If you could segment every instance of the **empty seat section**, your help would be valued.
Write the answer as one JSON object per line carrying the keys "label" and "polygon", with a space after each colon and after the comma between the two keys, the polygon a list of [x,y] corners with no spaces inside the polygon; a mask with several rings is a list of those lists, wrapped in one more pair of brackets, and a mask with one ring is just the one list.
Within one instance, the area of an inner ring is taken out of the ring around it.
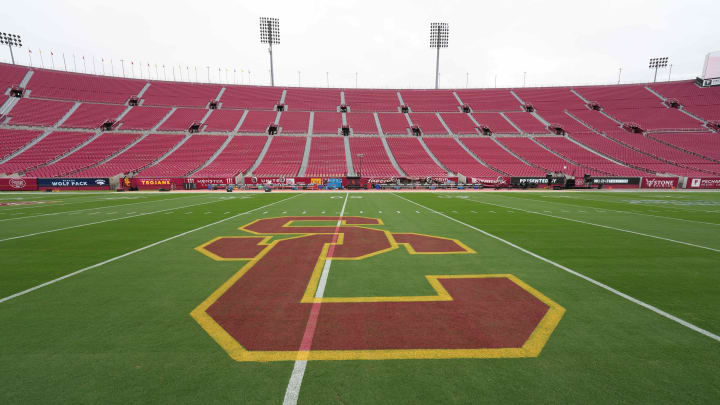
{"label": "empty seat section", "polygon": [[471,90],[457,90],[456,92],[463,103],[469,105],[474,112],[491,111],[520,111],[522,108],[521,103],[512,95],[508,89],[487,89],[481,90],[477,89]]}
{"label": "empty seat section", "polygon": [[720,162],[720,134],[714,133],[653,133],[648,136],[683,149]]}
{"label": "empty seat section", "polygon": [[313,126],[313,134],[338,134],[339,130],[342,126],[342,113],[332,112],[317,111],[314,113]]}
{"label": "empty seat section", "polygon": [[522,137],[507,137],[496,139],[517,155],[532,164],[551,172],[560,172],[572,175],[580,176],[590,170],[576,165],[554,154],[543,148],[528,138]]}
{"label": "empty seat section", "polygon": [[249,133],[267,133],[268,126],[274,123],[276,118],[277,113],[274,111],[254,111],[250,110],[247,115],[241,126],[238,130],[238,132]]}
{"label": "empty seat section", "polygon": [[[621,165],[615,162],[581,147],[575,143],[564,137],[535,137],[534,139],[560,155],[576,162],[584,166],[595,169],[597,175],[638,176],[642,176],[648,173],[639,170]],[[592,174],[589,170],[582,174]]]}
{"label": "empty seat section", "polygon": [[4,129],[0,129],[0,159],[3,159],[29,143],[43,133],[42,131],[12,130]]}
{"label": "empty seat section", "polygon": [[351,112],[399,112],[398,108],[400,104],[396,90],[374,90],[344,89],[345,102],[349,107]]}
{"label": "empty seat section", "polygon": [[224,132],[233,131],[244,114],[244,110],[215,109],[205,121],[205,131],[222,131]]}
{"label": "empty seat section", "polygon": [[711,87],[702,88],[696,85],[694,81],[678,81],[680,82],[662,83],[653,83],[650,87],[665,97],[675,99],[679,101],[683,109],[703,119],[713,121],[720,121],[720,87],[715,86]]}
{"label": "empty seat section", "polygon": [[448,135],[447,129],[443,126],[442,122],[438,119],[435,113],[410,113],[409,115],[411,120],[413,124],[419,126],[423,135]]}
{"label": "empty seat section", "polygon": [[557,125],[561,128],[566,132],[586,132],[591,131],[578,121],[568,115],[564,111],[550,110],[552,111],[537,112],[540,116],[552,125]]}
{"label": "empty seat section", "polygon": [[460,138],[460,141],[468,147],[474,154],[491,167],[512,176],[520,176],[539,177],[545,175],[545,171],[536,168],[526,164],[505,150],[492,139],[488,138],[474,137],[476,138]]}
{"label": "empty seat section", "polygon": [[440,113],[443,120],[454,134],[458,134],[462,135],[469,134],[477,134],[476,126],[474,122],[470,119],[468,115],[464,113]]}
{"label": "empty seat section", "polygon": [[468,177],[487,178],[495,178],[501,174],[479,163],[460,146],[454,138],[424,138],[424,141],[435,157],[447,168],[453,172],[461,174]]}
{"label": "empty seat section", "polygon": [[158,129],[161,131],[185,131],[189,129],[191,124],[195,123],[199,123],[208,111],[207,109],[184,108],[177,108]]}
{"label": "empty seat section", "polygon": [[408,177],[416,178],[433,177],[447,177],[448,175],[446,171],[437,165],[424,149],[417,138],[412,137],[399,137],[397,138],[388,138],[387,142],[395,159],[400,167]]}
{"label": "empty seat section", "polygon": [[143,107],[137,106],[132,108],[120,121],[120,127],[125,130],[147,130],[151,129],[161,121],[171,110],[170,108],[152,107]]}
{"label": "empty seat section", "polygon": [[210,101],[215,99],[223,86],[217,85],[189,83],[170,82],[152,81],[150,86],[142,96],[144,106],[154,105],[167,106],[194,107],[206,107]]}
{"label": "empty seat section", "polygon": [[298,133],[307,134],[308,132],[310,113],[303,111],[287,111],[281,113],[279,124],[282,133]]}
{"label": "empty seat section", "polygon": [[160,162],[141,171],[138,175],[142,177],[183,177],[192,171],[203,165],[220,147],[227,140],[226,136],[216,135],[193,135],[177,149]]}
{"label": "empty seat section", "polygon": [[29,175],[36,177],[59,177],[69,175],[76,171],[89,167],[103,160],[124,148],[139,137],[141,134],[127,134],[110,132],[103,134],[88,144],[60,160],[50,165],[39,168],[30,172]]}
{"label": "empty seat section", "polygon": [[409,124],[406,118],[405,114],[399,113],[379,113],[378,115],[382,129],[384,134],[395,135],[409,135]]}
{"label": "empty seat section", "polygon": [[685,152],[659,142],[655,140],[637,133],[616,133],[611,136],[623,143],[660,159],[688,167],[693,170],[705,171],[709,171],[715,174],[720,174],[720,164],[711,161],[702,157]]}
{"label": "empty seat section", "polygon": [[488,127],[493,133],[502,134],[517,134],[519,133],[517,129],[499,113],[472,113],[472,115],[481,127]]}
{"label": "empty seat section", "polygon": [[412,112],[455,112],[459,111],[459,103],[450,90],[401,90],[402,99]]}
{"label": "empty seat section", "polygon": [[9,160],[0,166],[0,173],[14,173],[28,170],[55,159],[65,154],[85,141],[95,134],[88,132],[53,132],[28,149]]}
{"label": "empty seat section", "polygon": [[23,98],[10,110],[8,114],[11,118],[7,124],[12,125],[23,125],[52,126],[57,122],[73,107],[73,103],[69,102],[47,100]]}
{"label": "empty seat section", "polygon": [[146,84],[146,80],[141,80],[118,78],[40,69],[36,69],[27,86],[32,92],[33,97],[106,103],[123,104],[132,96],[136,96]]}
{"label": "empty seat section", "polygon": [[620,144],[601,135],[590,133],[580,133],[576,134],[570,134],[572,138],[596,151],[628,165],[639,167],[653,173],[667,173],[676,174],[684,169],[663,162]]}
{"label": "empty seat section", "polygon": [[656,96],[646,89],[641,85],[622,85],[618,86],[606,86],[574,87],[575,91],[589,101],[599,103],[603,109],[616,109],[648,107],[662,107],[662,101]]}
{"label": "empty seat section", "polygon": [[337,107],[341,104],[340,89],[305,88],[288,88],[284,102],[287,106],[288,110],[293,111],[337,111]]}
{"label": "empty seat section", "polygon": [[570,110],[579,109],[586,109],[585,102],[571,91],[572,88],[564,87],[558,88],[521,88],[512,90],[527,104],[531,104],[536,110],[542,114],[550,111],[561,112],[566,109]]}
{"label": "empty seat section", "polygon": [[606,108],[604,111],[618,120],[624,123],[637,123],[644,131],[657,130],[665,130],[702,129],[703,123],[676,109],[661,106],[659,107],[625,108],[621,109]]}
{"label": "empty seat section", "polygon": [[220,99],[223,108],[259,109],[260,110],[271,110],[279,103],[284,89],[277,87],[249,86],[226,86],[226,90],[222,95]]}
{"label": "empty seat section", "polygon": [[261,163],[254,171],[253,175],[259,177],[293,177],[297,175],[302,163],[306,141],[305,137],[287,136],[274,136],[271,142],[270,146]]}
{"label": "empty seat section", "polygon": [[591,110],[575,110],[570,112],[575,118],[598,132],[603,132],[616,131],[620,129],[620,125],[600,112]]}
{"label": "empty seat section", "polygon": [[352,130],[354,134],[359,134],[378,135],[378,130],[377,125],[374,114],[370,113],[356,112],[351,112],[346,114],[347,121],[349,126]]}
{"label": "empty seat section", "polygon": [[111,177],[120,174],[126,174],[135,171],[148,165],[156,160],[166,153],[179,142],[184,138],[184,135],[170,134],[151,134],[122,153],[102,164],[73,174],[73,176],[80,177]]}
{"label": "empty seat section", "polygon": [[362,177],[373,178],[385,178],[398,177],[399,174],[393,165],[388,156],[380,138],[376,137],[352,137],[349,139],[353,165],[355,172]]}
{"label": "empty seat section", "polygon": [[305,175],[309,177],[343,177],[347,175],[347,165],[346,161],[344,139],[341,137],[313,137],[311,143],[308,165],[306,169]]}
{"label": "empty seat section", "polygon": [[525,133],[534,134],[547,134],[549,131],[544,124],[535,117],[530,113],[526,112],[508,112],[503,114]]}
{"label": "empty seat section", "polygon": [[20,85],[20,84],[27,73],[29,68],[23,66],[0,63],[0,94],[4,94],[7,89],[11,87]]}
{"label": "empty seat section", "polygon": [[229,178],[234,177],[241,173],[245,173],[256,161],[268,138],[264,136],[235,136],[221,153],[207,166],[191,176],[197,178],[210,177]]}
{"label": "empty seat section", "polygon": [[115,120],[127,107],[122,105],[100,104],[82,103],[61,126],[64,128],[88,128],[93,129],[98,128],[105,122],[109,120]]}

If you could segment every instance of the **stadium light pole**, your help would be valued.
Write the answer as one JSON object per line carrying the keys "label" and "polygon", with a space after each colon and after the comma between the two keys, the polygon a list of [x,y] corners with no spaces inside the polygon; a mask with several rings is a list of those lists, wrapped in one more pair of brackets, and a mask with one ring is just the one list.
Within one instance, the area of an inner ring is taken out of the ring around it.
{"label": "stadium light pole", "polygon": [[12,48],[15,47],[22,47],[22,41],[20,35],[4,33],[5,32],[0,32],[0,43],[8,45],[10,52],[12,64],[15,64],[14,56]]}
{"label": "stadium light pole", "polygon": [[671,63],[669,66],[669,72],[668,81],[671,81],[672,68],[673,66]]}
{"label": "stadium light pole", "polygon": [[449,32],[449,27],[448,23],[440,22],[435,22],[430,25],[430,48],[436,48],[436,66],[435,85],[435,89],[438,89],[439,81],[439,56],[440,48],[448,48]]}
{"label": "stadium light pole", "polygon": [[264,17],[260,17],[260,43],[268,44],[268,48],[270,59],[270,70],[271,86],[274,86],[274,72],[273,61],[272,44],[280,44],[280,31],[279,20],[278,18]]}
{"label": "stadium light pole", "polygon": [[658,69],[667,67],[669,58],[667,57],[662,57],[658,58],[651,58],[649,61],[649,68],[655,70],[654,74],[654,78],[653,82],[657,82],[657,75]]}
{"label": "stadium light pole", "polygon": [[620,84],[621,79],[622,67],[619,68],[618,80],[617,84]]}

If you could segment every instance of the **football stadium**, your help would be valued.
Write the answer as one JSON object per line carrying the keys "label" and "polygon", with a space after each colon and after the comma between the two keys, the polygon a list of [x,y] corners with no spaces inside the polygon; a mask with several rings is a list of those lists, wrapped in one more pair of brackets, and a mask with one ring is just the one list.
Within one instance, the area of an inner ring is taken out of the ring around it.
{"label": "football stadium", "polygon": [[511,4],[356,2],[229,3],[46,1],[6,6],[0,44],[0,400],[3,404],[92,403],[402,404],[489,403],[709,404],[720,402],[720,31],[714,20],[720,8],[715,2],[610,2],[606,6],[516,1]]}

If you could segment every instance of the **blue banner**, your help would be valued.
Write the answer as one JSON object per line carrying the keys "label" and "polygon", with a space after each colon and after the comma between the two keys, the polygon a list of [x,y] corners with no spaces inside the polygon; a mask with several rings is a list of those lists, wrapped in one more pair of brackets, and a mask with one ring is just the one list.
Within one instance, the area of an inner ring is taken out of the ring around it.
{"label": "blue banner", "polygon": [[90,187],[96,188],[101,187],[109,187],[109,178],[38,178],[37,181],[38,187],[49,187],[56,188],[71,187],[75,188]]}

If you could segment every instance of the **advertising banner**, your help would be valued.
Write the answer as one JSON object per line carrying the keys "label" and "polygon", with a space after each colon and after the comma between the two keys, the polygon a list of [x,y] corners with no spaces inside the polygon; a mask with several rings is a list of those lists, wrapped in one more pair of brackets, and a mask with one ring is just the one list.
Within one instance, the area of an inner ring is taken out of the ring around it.
{"label": "advertising banner", "polygon": [[642,180],[641,188],[666,189],[672,189],[677,188],[679,179],[671,177],[643,177]]}
{"label": "advertising banner", "polygon": [[195,184],[197,189],[204,189],[212,185],[220,186],[224,186],[231,185],[235,183],[235,178],[186,178],[185,183],[191,184]]}
{"label": "advertising banner", "polygon": [[130,181],[132,187],[136,187],[139,189],[182,189],[185,179],[183,178],[132,178]]}
{"label": "advertising banner", "polygon": [[505,177],[500,176],[495,178],[470,178],[470,183],[475,184],[481,184],[484,186],[488,187],[492,186],[493,187],[497,185],[503,186],[509,184],[509,179]]}
{"label": "advertising banner", "polygon": [[38,190],[37,181],[33,178],[0,178],[0,191],[33,191]]}
{"label": "advertising banner", "polygon": [[720,189],[720,178],[688,178],[687,185],[686,183],[686,188],[695,189]]}
{"label": "advertising banner", "polygon": [[[641,179],[638,177],[591,177],[591,183],[587,184],[597,186],[602,185],[603,187],[618,188],[639,188]],[[576,183],[577,185],[577,178]]]}
{"label": "advertising banner", "polygon": [[79,190],[84,189],[88,190],[109,189],[109,178],[37,178],[37,184],[39,188],[51,188],[75,190]]}

